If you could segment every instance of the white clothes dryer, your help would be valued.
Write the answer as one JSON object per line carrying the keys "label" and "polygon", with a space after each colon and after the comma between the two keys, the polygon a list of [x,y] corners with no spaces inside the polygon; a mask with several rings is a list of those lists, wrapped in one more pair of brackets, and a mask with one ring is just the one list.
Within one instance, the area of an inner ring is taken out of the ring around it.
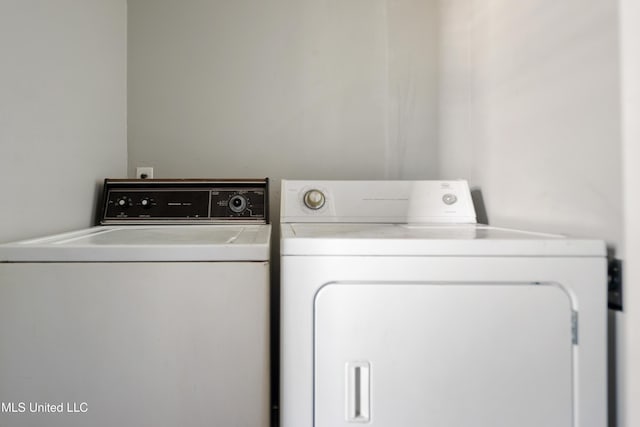
{"label": "white clothes dryer", "polygon": [[0,246],[0,425],[23,426],[239,426],[269,426],[269,245],[267,180],[106,180],[100,225],[88,229]]}
{"label": "white clothes dryer", "polygon": [[418,426],[483,427],[605,427],[607,420],[606,351],[606,251],[603,241],[565,238],[561,236],[477,225],[470,192],[466,181],[283,181],[281,215],[281,427],[333,427],[369,424],[379,427]]}

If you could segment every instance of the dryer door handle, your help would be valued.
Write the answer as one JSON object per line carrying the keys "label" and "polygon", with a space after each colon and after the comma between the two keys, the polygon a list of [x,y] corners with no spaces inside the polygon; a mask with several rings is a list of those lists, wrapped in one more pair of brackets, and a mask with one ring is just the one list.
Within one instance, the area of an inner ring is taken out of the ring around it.
{"label": "dryer door handle", "polygon": [[345,405],[347,422],[354,423],[365,423],[370,421],[371,417],[371,402],[370,397],[371,393],[370,380],[371,371],[369,362],[365,361],[357,361],[353,362],[347,362],[345,375],[346,391],[346,400]]}

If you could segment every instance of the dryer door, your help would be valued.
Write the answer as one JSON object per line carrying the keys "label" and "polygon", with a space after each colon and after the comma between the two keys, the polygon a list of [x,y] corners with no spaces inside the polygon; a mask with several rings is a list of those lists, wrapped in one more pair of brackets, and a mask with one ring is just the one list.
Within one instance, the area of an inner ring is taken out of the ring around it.
{"label": "dryer door", "polygon": [[371,423],[377,427],[420,426],[481,427],[571,427],[573,423],[573,312],[570,297],[559,286],[539,284],[336,284],[325,285],[318,293],[315,300],[314,415],[316,427],[352,426],[359,423]]}

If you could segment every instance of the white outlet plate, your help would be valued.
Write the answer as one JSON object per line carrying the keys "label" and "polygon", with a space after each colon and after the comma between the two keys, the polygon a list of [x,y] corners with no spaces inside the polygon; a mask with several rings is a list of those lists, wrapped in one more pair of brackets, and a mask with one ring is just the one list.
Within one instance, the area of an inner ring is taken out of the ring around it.
{"label": "white outlet plate", "polygon": [[152,179],[153,177],[153,167],[137,167],[136,170],[136,178],[141,179]]}

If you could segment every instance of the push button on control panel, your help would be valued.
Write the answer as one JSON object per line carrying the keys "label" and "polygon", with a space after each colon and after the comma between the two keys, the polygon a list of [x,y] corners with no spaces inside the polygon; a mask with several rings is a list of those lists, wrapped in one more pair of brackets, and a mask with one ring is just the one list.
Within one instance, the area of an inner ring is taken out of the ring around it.
{"label": "push button on control panel", "polygon": [[456,203],[458,199],[456,195],[451,193],[446,193],[448,194],[443,195],[442,199],[445,204],[448,205],[452,205]]}

